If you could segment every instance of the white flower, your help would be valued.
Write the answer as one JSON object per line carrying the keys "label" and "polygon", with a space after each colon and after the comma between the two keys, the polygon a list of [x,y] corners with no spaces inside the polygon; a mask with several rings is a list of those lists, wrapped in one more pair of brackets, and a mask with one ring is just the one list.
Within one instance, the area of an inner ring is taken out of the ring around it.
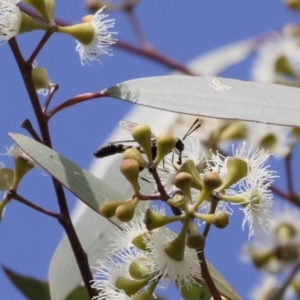
{"label": "white flower", "polygon": [[13,0],[15,1],[2,1],[4,0],[0,1],[0,42],[3,41],[7,41],[9,40],[16,35],[19,31],[21,26],[22,18],[21,13],[19,9],[15,4],[19,2],[20,1]]}
{"label": "white flower", "polygon": [[36,165],[36,164],[32,159],[32,158],[25,153],[18,145],[14,144],[9,147],[6,147],[7,152],[4,154],[12,157],[16,160],[20,160],[23,163],[30,167],[35,167]]}
{"label": "white flower", "polygon": [[99,56],[103,54],[111,55],[109,46],[116,43],[116,39],[112,37],[112,34],[116,34],[116,32],[109,32],[108,30],[113,27],[114,27],[115,21],[114,19],[102,20],[109,15],[102,14],[104,7],[97,11],[90,22],[93,27],[94,31],[94,37],[91,43],[85,45],[77,41],[76,51],[78,51],[83,66],[86,62],[88,65],[88,60],[92,61],[95,60],[99,60]]}
{"label": "white flower", "polygon": [[291,65],[291,66],[297,70],[300,70],[300,49],[296,39],[284,37],[284,36],[277,35],[274,39],[268,41],[261,46],[258,51],[258,56],[253,66],[252,75],[253,80],[264,83],[269,83],[284,82],[288,79],[283,76],[279,74],[276,70],[276,65],[279,59],[285,57]]}
{"label": "white flower", "polygon": [[251,142],[254,149],[263,147],[265,149],[269,151],[276,157],[284,157],[288,153],[289,149],[288,144],[291,131],[290,127],[258,123],[246,122],[247,129],[247,140]]}
{"label": "white flower", "polygon": [[201,279],[201,272],[199,262],[197,258],[196,251],[185,246],[184,259],[181,261],[177,261],[173,259],[165,252],[164,248],[165,244],[171,242],[177,235],[164,227],[158,231],[148,236],[147,247],[149,251],[148,255],[149,261],[151,265],[151,270],[155,275],[152,280],[163,278],[164,279],[170,279],[181,287],[186,286],[188,287],[192,284],[199,284],[199,280]]}
{"label": "white flower", "polygon": [[242,224],[243,230],[246,224],[248,225],[249,229],[249,233],[248,238],[254,235],[260,237],[264,234],[268,233],[270,229],[271,209],[273,205],[273,197],[272,193],[269,189],[272,182],[272,177],[267,179],[264,175],[262,176],[263,173],[256,169],[256,172],[252,172],[245,182],[243,180],[243,188],[246,191],[242,194],[244,198],[244,202],[240,203],[242,207],[241,209],[244,213],[245,216]]}
{"label": "white flower", "polygon": [[126,294],[124,290],[121,290],[116,287],[117,281],[120,277],[123,277],[130,280],[135,280],[130,276],[129,269],[130,265],[138,259],[142,259],[147,260],[146,252],[142,252],[137,250],[132,249],[132,250],[113,256],[104,261],[98,261],[99,265],[96,269],[95,279],[91,287],[99,290],[99,296],[92,298],[95,300],[128,300],[133,298]]}

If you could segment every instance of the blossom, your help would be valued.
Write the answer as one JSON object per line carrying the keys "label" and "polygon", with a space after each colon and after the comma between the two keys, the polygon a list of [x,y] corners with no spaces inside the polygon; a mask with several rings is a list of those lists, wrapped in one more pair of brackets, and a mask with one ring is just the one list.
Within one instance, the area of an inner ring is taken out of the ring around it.
{"label": "blossom", "polygon": [[[102,261],[98,261],[99,267],[96,268],[96,272],[94,282],[93,280],[92,288],[99,290],[99,296],[92,298],[95,300],[128,300],[133,298],[127,295],[125,290],[117,288],[118,283],[118,279],[121,277],[130,280],[135,280],[130,274],[129,268],[136,260],[141,259],[147,262],[146,252],[141,252],[141,251],[132,249],[123,253],[119,253],[117,256],[111,256],[106,260]],[[142,282],[140,280],[136,282]]]}
{"label": "blossom", "polygon": [[[276,176],[274,171],[269,170],[269,165],[264,164],[271,154],[263,150],[257,150],[252,153],[252,147],[248,148],[245,142],[237,147],[232,148],[233,154],[232,158],[236,158],[247,163],[247,176],[243,177],[233,184],[223,192],[224,194],[218,204],[217,209],[218,210],[224,209],[228,214],[228,206],[223,201],[227,201],[228,203],[240,205],[245,216],[242,224],[243,230],[246,224],[247,224],[249,228],[249,238],[255,234],[260,236],[268,231],[270,227],[271,210],[273,203],[273,196],[269,188]],[[213,154],[206,171],[210,171],[217,172],[223,181],[225,180],[228,173],[227,162],[231,157],[225,157],[218,153],[217,154]],[[200,211],[204,210],[209,211],[209,203],[205,202],[200,207]]]}
{"label": "blossom", "polygon": [[114,19],[102,20],[109,15],[102,14],[104,7],[103,7],[95,13],[90,22],[93,28],[94,32],[94,36],[92,40],[89,44],[83,44],[77,40],[77,44],[76,49],[79,53],[80,58],[83,65],[86,63],[88,64],[88,60],[92,61],[95,60],[99,60],[98,57],[103,54],[111,55],[109,46],[116,43],[116,39],[111,36],[117,32],[109,32],[110,28],[114,27],[115,21]]}
{"label": "blossom", "polygon": [[[254,81],[265,83],[269,83],[286,82],[290,79],[287,75],[292,75],[287,73],[291,70],[287,70],[289,68],[295,68],[295,70],[300,70],[300,49],[296,39],[289,37],[285,37],[281,35],[276,35],[273,39],[268,41],[261,46],[258,51],[258,56],[253,65],[252,73],[252,77]],[[278,70],[280,61],[280,59],[286,59],[285,65],[281,68],[286,72],[282,72],[282,70]],[[285,70],[284,67],[288,68]]]}
{"label": "blossom", "polygon": [[7,1],[3,0],[5,1],[0,1],[0,41],[8,41],[18,33],[20,29],[22,21],[22,16],[20,10],[16,5],[19,1],[13,0]]}
{"label": "blossom", "polygon": [[274,156],[279,158],[284,156],[289,152],[289,147],[288,147],[291,130],[289,127],[283,126],[273,125],[260,123],[246,122],[247,130],[247,140],[251,142],[254,149],[257,148],[262,147],[267,150],[271,152]]}
{"label": "blossom", "polygon": [[25,153],[18,145],[14,144],[13,143],[10,147],[6,147],[6,151],[5,155],[11,156],[12,157],[16,160],[20,161],[21,162],[28,167],[32,168],[36,166],[36,164],[32,159],[32,158]]}
{"label": "blossom", "polygon": [[175,260],[170,257],[166,252],[164,248],[165,244],[171,242],[177,235],[164,227],[159,230],[148,236],[147,241],[148,254],[149,262],[151,266],[151,270],[155,275],[152,280],[163,278],[161,279],[169,279],[176,283],[180,287],[187,286],[187,287],[193,284],[199,284],[199,280],[201,280],[201,274],[199,262],[197,258],[196,251],[185,246],[184,259],[180,261]]}

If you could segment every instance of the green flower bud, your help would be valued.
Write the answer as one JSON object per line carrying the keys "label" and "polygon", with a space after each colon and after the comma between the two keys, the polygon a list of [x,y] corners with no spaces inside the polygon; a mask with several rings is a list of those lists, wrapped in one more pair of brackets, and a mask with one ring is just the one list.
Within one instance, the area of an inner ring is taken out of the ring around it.
{"label": "green flower bud", "polygon": [[129,273],[131,276],[133,278],[137,280],[148,279],[150,279],[150,274],[151,270],[147,260],[145,257],[140,257],[130,264],[129,269]]}
{"label": "green flower bud", "polygon": [[8,191],[10,188],[12,184],[14,176],[14,171],[8,168],[4,167],[2,168],[0,168],[0,190],[4,191]]}
{"label": "green flower bud", "polygon": [[246,127],[244,122],[240,121],[232,121],[234,122],[229,123],[229,125],[224,128],[221,132],[219,137],[220,141],[225,141],[235,139],[245,139],[247,134],[247,127]]}
{"label": "green flower bud", "polygon": [[297,229],[291,224],[287,222],[283,222],[277,226],[274,230],[274,233],[278,241],[283,242],[287,242],[292,240],[292,239],[296,237],[297,233]]}
{"label": "green flower bud", "polygon": [[209,197],[212,192],[213,191],[218,187],[219,187],[222,182],[220,177],[219,177],[218,173],[214,172],[207,172],[203,177],[203,187],[196,201],[193,205],[193,209],[196,210],[200,206],[203,201]]}
{"label": "green flower bud", "polygon": [[252,261],[257,268],[262,268],[268,264],[273,260],[275,259],[275,255],[273,250],[269,250],[267,251],[250,251],[250,253],[249,254],[252,260]]}
{"label": "green flower bud", "polygon": [[146,232],[148,233],[141,234],[136,237],[131,241],[134,246],[143,251],[146,251],[147,249],[147,244],[145,242],[145,236],[146,234],[150,234],[150,232]]}
{"label": "green flower bud", "polygon": [[296,79],[297,79],[298,75],[296,71],[291,64],[288,59],[284,56],[280,56],[277,60],[275,66],[275,71],[279,73],[283,73],[285,75],[290,76]]}
{"label": "green flower bud", "polygon": [[193,179],[191,187],[200,190],[202,190],[203,186],[203,183],[198,171],[193,160],[189,160],[185,162],[180,169],[181,172],[185,172],[190,174],[191,175]]}
{"label": "green flower bud", "polygon": [[130,198],[130,200],[120,201],[116,201],[108,200],[101,203],[99,209],[100,214],[107,218],[109,218],[113,217],[118,206],[122,204],[126,203],[131,200]]}
{"label": "green flower bud", "polygon": [[247,162],[239,158],[232,157],[227,160],[227,171],[226,178],[222,185],[218,188],[218,191],[222,192],[223,191],[240,180],[248,175],[248,166]]}
{"label": "green flower bud", "polygon": [[135,198],[125,203],[118,206],[115,212],[116,215],[119,220],[123,222],[129,222],[133,218],[135,210],[136,204],[137,206],[139,199],[137,198]]}
{"label": "green flower bud", "polygon": [[293,262],[297,261],[299,258],[299,245],[295,243],[286,243],[288,244],[281,245],[276,248],[275,253],[276,258],[282,262],[287,263],[287,264]]}
{"label": "green flower bud", "polygon": [[178,188],[190,199],[191,199],[191,193],[190,189],[193,181],[193,176],[186,172],[181,172],[177,174],[174,179],[174,185]]}
{"label": "green flower bud", "polygon": [[165,225],[176,221],[183,220],[184,216],[185,215],[173,216],[164,216],[149,209],[147,209],[145,215],[144,222],[146,226],[147,230],[153,230],[161,227]]}
{"label": "green flower bud", "polygon": [[22,20],[21,21],[21,25],[18,33],[20,34],[30,32],[36,30],[45,30],[45,32],[48,28],[49,27],[45,24],[38,22],[32,18],[28,15],[23,12],[21,12],[21,16]]}
{"label": "green flower bud", "polygon": [[227,213],[224,211],[219,211],[214,214],[214,217],[213,226],[214,224],[217,228],[222,229],[227,227],[229,223],[229,219]]}
{"label": "green flower bud", "polygon": [[188,227],[188,220],[184,221],[184,222],[181,230],[177,237],[172,241],[164,245],[164,249],[167,255],[173,259],[177,261],[181,261],[184,259],[185,243],[186,235]]}
{"label": "green flower bud", "polygon": [[147,125],[141,124],[139,124],[135,126],[132,131],[132,136],[137,143],[142,147],[146,154],[148,158],[149,163],[152,163],[153,157],[152,159],[151,143],[152,145],[151,137],[152,139],[151,132],[151,128]]}
{"label": "green flower bud", "polygon": [[119,290],[124,290],[125,293],[129,296],[136,294],[138,291],[148,284],[149,280],[150,279],[137,280],[133,280],[125,278],[120,276],[116,281],[116,285],[115,283],[116,288],[121,289]]}
{"label": "green flower bud", "polygon": [[33,81],[36,91],[43,89],[50,89],[51,87],[51,82],[48,76],[46,69],[45,69],[41,67],[33,67],[32,72],[32,77]]}
{"label": "green flower bud", "polygon": [[163,133],[158,136],[156,141],[157,147],[157,155],[154,162],[154,166],[156,167],[160,162],[168,153],[172,151],[175,146],[176,142],[176,139],[173,134],[169,133]]}
{"label": "green flower bud", "polygon": [[128,159],[128,158],[133,159],[138,162],[139,166],[142,167],[146,167],[148,164],[144,159],[140,152],[135,148],[129,148],[128,150],[127,148],[125,152],[123,152],[123,160]]}
{"label": "green flower bud", "polygon": [[136,160],[128,158],[128,159],[123,160],[120,166],[120,170],[122,173],[131,184],[134,190],[136,195],[139,195],[139,186],[138,182],[139,172],[140,171],[138,162]]}
{"label": "green flower bud", "polygon": [[205,245],[205,241],[206,241],[205,237],[201,234],[197,233],[199,234],[192,234],[188,235],[187,240],[186,238],[186,243],[187,247],[191,248],[192,249],[204,249]]}
{"label": "green flower bud", "polygon": [[58,26],[57,28],[57,32],[69,35],[78,40],[81,44],[86,45],[87,45],[91,44],[93,40],[95,35],[95,31],[93,25],[89,22],[84,22],[86,23],[82,23],[69,26]]}

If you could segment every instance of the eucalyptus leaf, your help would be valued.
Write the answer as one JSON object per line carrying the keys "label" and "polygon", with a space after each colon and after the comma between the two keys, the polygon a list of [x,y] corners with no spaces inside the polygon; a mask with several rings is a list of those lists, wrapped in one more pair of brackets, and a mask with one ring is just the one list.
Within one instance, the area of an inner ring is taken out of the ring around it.
{"label": "eucalyptus leaf", "polygon": [[18,288],[27,299],[34,300],[50,300],[49,290],[48,283],[43,281],[38,280],[33,278],[22,275],[19,274],[5,267],[3,267],[4,271],[13,284]]}
{"label": "eucalyptus leaf", "polygon": [[114,190],[98,178],[48,147],[26,136],[19,134],[10,133],[9,135],[22,149],[26,153],[36,162],[74,194],[92,209],[98,212],[100,204],[105,200],[120,200],[125,198],[121,194]]}
{"label": "eucalyptus leaf", "polygon": [[195,77],[183,75],[169,75],[167,76],[161,76],[135,79],[118,84],[103,91],[108,96],[138,104],[169,111],[198,116],[202,116],[227,119],[233,119],[291,126],[300,126],[300,120],[298,115],[300,110],[300,89],[295,87],[290,87],[273,84],[264,84],[225,78],[219,78],[207,76]]}

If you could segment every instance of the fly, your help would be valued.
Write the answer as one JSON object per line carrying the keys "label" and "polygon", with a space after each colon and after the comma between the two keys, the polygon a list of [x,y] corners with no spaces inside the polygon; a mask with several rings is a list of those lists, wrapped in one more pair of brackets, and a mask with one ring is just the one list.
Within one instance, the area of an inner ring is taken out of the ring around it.
{"label": "fly", "polygon": [[[126,145],[122,143],[129,142],[134,142],[134,140],[127,140],[129,141],[124,141],[109,143],[104,146],[97,149],[93,154],[97,158],[101,158],[105,157],[119,153],[123,153],[127,149],[135,147],[139,152],[144,153],[142,146]],[[193,124],[187,132],[182,139],[176,137],[176,143],[174,149],[178,156],[178,164],[181,165],[182,163],[182,153],[184,150],[184,145],[183,140],[192,133],[200,127],[199,119],[196,119]],[[127,121],[120,121],[120,126],[131,133],[133,129],[137,124],[133,122],[125,120]],[[154,160],[157,153],[156,141],[156,137],[153,133],[151,136],[151,142],[152,140],[151,146],[152,156]]]}

